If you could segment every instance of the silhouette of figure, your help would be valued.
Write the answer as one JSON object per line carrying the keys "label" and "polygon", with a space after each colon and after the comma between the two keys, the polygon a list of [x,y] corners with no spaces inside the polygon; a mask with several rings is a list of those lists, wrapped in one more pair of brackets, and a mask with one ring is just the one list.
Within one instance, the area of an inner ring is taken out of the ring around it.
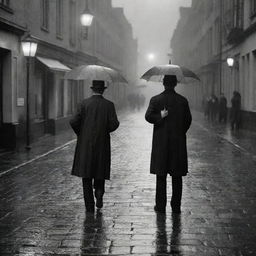
{"label": "silhouette of figure", "polygon": [[192,119],[190,110],[187,99],[176,93],[174,89],[177,84],[177,80],[176,76],[170,75],[166,75],[163,80],[163,84],[165,89],[162,93],[151,98],[148,108],[145,115],[145,119],[150,123],[154,124],[153,138],[151,158],[150,172],[156,175],[156,196],[155,198],[156,204],[154,208],[156,212],[165,212],[167,196],[166,193],[166,179],[168,173],[172,176],[172,193],[171,206],[173,212],[180,213],[181,200],[182,196],[182,176],[186,176],[188,171],[186,139],[186,133],[190,126]]}
{"label": "silhouette of figure", "polygon": [[[105,180],[110,179],[110,160],[111,162],[110,153],[111,155],[110,146],[110,133],[117,129],[119,125],[114,105],[111,101],[107,100],[102,96],[105,89],[104,81],[98,80],[94,80],[91,88],[93,92],[92,96],[82,101],[78,108],[76,115],[70,120],[70,124],[77,136],[77,142],[72,170],[72,175],[82,177],[85,206],[87,212],[93,212],[95,207],[94,196],[95,195],[97,208],[102,208],[103,204],[103,197],[105,190]],[[94,185],[95,192],[93,196],[93,193],[92,181]]]}
{"label": "silhouette of figure", "polygon": [[210,119],[212,122],[216,121],[216,117],[218,112],[218,97],[217,99],[216,95],[212,94],[210,98],[209,105],[209,111]]}
{"label": "silhouette of figure", "polygon": [[223,93],[221,93],[219,101],[219,122],[225,121],[223,122],[226,123],[227,119],[227,100]]}
{"label": "silhouette of figure", "polygon": [[231,100],[231,109],[230,114],[231,128],[232,130],[237,129],[237,131],[240,127],[241,117],[241,96],[239,92],[235,91],[233,92],[233,96]]}
{"label": "silhouette of figure", "polygon": [[211,103],[211,98],[212,97],[208,96],[205,101],[204,116],[208,119],[206,120],[210,120],[210,115],[211,115],[210,111],[212,111],[210,109],[211,105],[210,107]]}

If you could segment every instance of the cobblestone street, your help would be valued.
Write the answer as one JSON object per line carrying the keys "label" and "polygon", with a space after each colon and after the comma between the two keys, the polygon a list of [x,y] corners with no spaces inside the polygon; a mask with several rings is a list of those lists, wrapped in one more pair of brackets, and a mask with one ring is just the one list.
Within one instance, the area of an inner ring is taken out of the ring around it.
{"label": "cobblestone street", "polygon": [[[118,115],[121,123],[118,130],[112,134],[112,167],[111,180],[106,182],[106,190],[103,209],[95,214],[85,214],[82,190],[82,183],[80,179],[70,175],[73,158],[75,142],[69,143],[65,146],[5,174],[0,177],[0,256],[65,255],[153,255],[206,256],[239,256],[256,255],[256,167],[253,147],[246,147],[248,141],[242,146],[237,146],[237,141],[230,139],[227,135],[218,133],[210,126],[206,126],[202,119],[196,117],[188,134],[189,175],[184,178],[182,209],[180,217],[173,215],[168,204],[166,215],[154,213],[155,176],[149,174],[152,133],[152,126],[145,121],[143,112],[130,113],[126,112]],[[169,181],[169,200],[171,190]]]}

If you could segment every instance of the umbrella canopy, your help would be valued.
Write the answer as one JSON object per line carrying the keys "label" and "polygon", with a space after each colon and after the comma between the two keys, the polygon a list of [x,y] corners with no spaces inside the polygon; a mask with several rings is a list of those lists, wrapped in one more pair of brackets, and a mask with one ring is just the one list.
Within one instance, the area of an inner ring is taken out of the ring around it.
{"label": "umbrella canopy", "polygon": [[190,70],[184,67],[183,67],[176,65],[168,64],[164,65],[161,65],[155,66],[150,69],[142,75],[141,79],[148,81],[162,82],[164,76],[167,75],[176,75],[177,79],[178,82],[183,83],[187,83],[196,80],[200,81],[199,77],[193,72]]}
{"label": "umbrella canopy", "polygon": [[83,80],[87,81],[91,83],[93,79],[94,80],[102,80],[110,82],[113,82],[128,83],[127,81],[120,73],[113,69],[107,67],[96,65],[82,65],[73,69],[65,75],[65,79],[74,80]]}

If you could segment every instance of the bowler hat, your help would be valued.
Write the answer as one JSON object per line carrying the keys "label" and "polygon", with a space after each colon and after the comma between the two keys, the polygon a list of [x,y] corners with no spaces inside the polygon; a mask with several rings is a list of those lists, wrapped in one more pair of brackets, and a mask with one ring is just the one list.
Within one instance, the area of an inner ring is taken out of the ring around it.
{"label": "bowler hat", "polygon": [[93,79],[91,88],[94,89],[105,89],[108,87],[105,87],[105,83],[104,80],[94,80]]}

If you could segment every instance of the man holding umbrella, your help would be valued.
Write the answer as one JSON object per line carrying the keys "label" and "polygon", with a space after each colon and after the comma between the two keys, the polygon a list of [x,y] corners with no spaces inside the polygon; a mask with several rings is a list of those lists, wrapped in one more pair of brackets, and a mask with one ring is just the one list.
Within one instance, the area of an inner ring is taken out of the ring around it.
{"label": "man holding umbrella", "polygon": [[[76,115],[70,120],[70,124],[77,136],[77,142],[72,170],[72,175],[74,175],[82,178],[83,184],[83,189],[86,212],[94,212],[95,206],[94,195],[96,199],[96,208],[103,208],[103,197],[105,190],[105,180],[110,180],[110,163],[111,159],[110,138],[110,133],[117,129],[119,125],[114,105],[113,103],[102,96],[104,91],[106,88],[103,80],[93,80],[91,90],[92,88],[93,93],[91,97],[83,100],[79,106]],[[93,185],[95,190],[93,195]]]}
{"label": "man holding umbrella", "polygon": [[180,213],[182,193],[182,176],[186,176],[188,169],[186,139],[186,133],[190,126],[192,119],[188,101],[182,96],[176,93],[174,89],[177,84],[177,79],[176,75],[164,75],[163,84],[165,89],[162,93],[151,98],[148,108],[145,115],[145,119],[150,123],[154,124],[153,140],[152,147],[150,172],[156,175],[156,190],[155,203],[154,211],[164,213],[165,211],[167,198],[166,191],[166,180],[167,174],[172,175],[172,194],[171,205],[173,213]]}

